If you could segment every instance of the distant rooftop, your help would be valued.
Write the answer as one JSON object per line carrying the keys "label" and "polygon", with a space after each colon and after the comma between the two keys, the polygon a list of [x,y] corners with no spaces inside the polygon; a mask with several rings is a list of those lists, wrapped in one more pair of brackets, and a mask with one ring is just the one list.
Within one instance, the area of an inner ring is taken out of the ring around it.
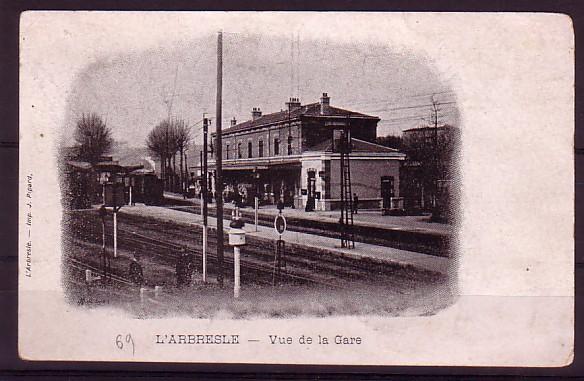
{"label": "distant rooftop", "polygon": [[[436,130],[436,127],[430,126],[425,126],[421,127],[417,127],[404,130],[403,132],[420,131]],[[440,130],[450,128],[454,128],[453,126],[446,124],[447,125],[438,126],[437,129]]]}

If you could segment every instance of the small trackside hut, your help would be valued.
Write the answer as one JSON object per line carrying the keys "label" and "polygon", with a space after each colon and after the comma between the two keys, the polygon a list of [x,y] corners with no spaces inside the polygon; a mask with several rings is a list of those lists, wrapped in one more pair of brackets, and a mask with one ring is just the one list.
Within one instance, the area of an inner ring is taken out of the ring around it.
{"label": "small trackside hut", "polygon": [[[351,138],[351,168],[352,192],[358,196],[360,208],[382,208],[382,195],[386,194],[399,198],[399,173],[401,163],[406,156],[396,150],[376,144],[378,117],[331,106],[328,94],[323,92],[320,102],[302,105],[298,98],[290,98],[284,110],[264,115],[259,108],[253,108],[250,120],[240,123],[233,119],[230,126],[222,132],[223,172],[225,186],[224,199],[229,202],[237,191],[243,199],[242,204],[252,205],[256,193],[261,204],[275,204],[281,200],[285,206],[305,209],[306,211],[339,209],[341,204],[341,155],[333,150],[333,138],[339,130],[349,131]],[[214,177],[215,160],[209,160],[209,177]]]}

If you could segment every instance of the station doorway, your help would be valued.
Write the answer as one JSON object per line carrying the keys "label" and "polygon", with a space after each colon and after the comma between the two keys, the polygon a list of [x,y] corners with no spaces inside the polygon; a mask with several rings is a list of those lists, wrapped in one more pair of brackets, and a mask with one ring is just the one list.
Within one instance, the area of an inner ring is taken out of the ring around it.
{"label": "station doorway", "polygon": [[394,185],[394,180],[393,176],[381,176],[381,184],[380,189],[381,187],[382,207],[384,209],[390,209],[391,198],[395,196]]}
{"label": "station doorway", "polygon": [[316,190],[316,175],[315,171],[308,171],[307,178],[307,201],[305,211],[309,212],[315,210]]}

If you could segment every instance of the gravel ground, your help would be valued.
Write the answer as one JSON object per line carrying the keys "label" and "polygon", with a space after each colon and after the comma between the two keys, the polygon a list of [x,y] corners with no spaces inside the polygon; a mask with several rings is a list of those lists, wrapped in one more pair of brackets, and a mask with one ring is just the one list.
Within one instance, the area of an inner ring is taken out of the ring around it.
{"label": "gravel ground", "polygon": [[[185,314],[194,318],[231,318],[235,319],[274,318],[292,318],[302,316],[324,317],[328,316],[349,315],[415,316],[432,314],[453,302],[452,291],[447,279],[419,276],[414,273],[402,273],[393,271],[388,277],[387,283],[370,283],[365,280],[347,282],[347,288],[333,289],[323,286],[292,284],[271,285],[248,278],[243,278],[240,299],[234,299],[232,280],[226,279],[223,289],[217,285],[214,273],[210,274],[208,283],[203,283],[201,273],[194,273],[192,285],[180,289],[176,287],[174,262],[157,256],[141,253],[141,261],[146,282],[145,292],[141,301],[138,285],[119,287],[97,283],[91,287],[86,287],[73,270],[68,277],[67,288],[71,303],[84,308],[98,308],[103,305],[117,306],[139,318],[154,318]],[[65,254],[99,268],[100,245],[78,240],[66,241]],[[133,253],[122,247],[117,258],[112,260],[112,272],[125,276]],[[66,222],[65,226],[78,228],[74,219]],[[153,293],[154,285],[162,286],[157,296]],[[165,233],[161,230],[160,237],[164,238]],[[68,265],[65,258],[65,270]]]}

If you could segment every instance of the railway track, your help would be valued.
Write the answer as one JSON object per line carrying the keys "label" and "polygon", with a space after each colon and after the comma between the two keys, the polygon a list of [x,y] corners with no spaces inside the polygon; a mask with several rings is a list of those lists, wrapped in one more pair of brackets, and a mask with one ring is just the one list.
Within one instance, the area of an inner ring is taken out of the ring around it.
{"label": "railway track", "polygon": [[[286,282],[309,283],[328,287],[341,288],[346,287],[352,281],[363,281],[396,286],[406,278],[436,277],[436,275],[425,274],[406,269],[396,269],[370,261],[346,257],[293,244],[287,244],[288,253],[285,257],[286,266],[281,275]],[[148,253],[157,257],[162,261],[172,266],[176,261],[176,251],[185,246],[199,261],[202,256],[202,247],[192,243],[202,241],[202,227],[181,225],[170,222],[155,221],[138,216],[120,215],[118,219],[118,247]],[[248,244],[242,249],[242,277],[246,276],[258,283],[271,283],[274,269],[274,256],[272,248],[275,241],[256,237],[248,237]],[[96,213],[77,213],[75,223],[71,224],[70,235],[96,243],[101,243],[101,227]],[[214,229],[210,229],[208,237],[209,248],[208,253],[208,269],[213,271],[217,264],[215,252],[216,238]],[[225,272],[227,276],[232,277],[233,252],[228,249],[225,253]],[[164,239],[158,238],[164,231]]]}
{"label": "railway track", "polygon": [[[292,243],[286,243],[288,253],[285,258],[288,264],[294,264],[318,273],[328,273],[336,277],[342,277],[350,279],[354,279],[365,276],[369,278],[378,275],[382,277],[392,274],[398,269],[387,264],[378,262],[371,258],[364,257],[359,259],[339,253]],[[126,214],[125,219],[140,225],[140,229],[149,230],[159,230],[164,229],[165,233],[180,241],[186,236],[196,240],[202,240],[202,226],[189,227],[169,222],[145,220],[141,217]],[[273,260],[273,247],[277,241],[255,236],[247,236],[248,244],[242,249],[242,253],[264,258],[265,261]],[[210,246],[215,248],[216,242],[215,229],[210,227],[208,238]],[[417,277],[425,275],[416,270],[408,270]],[[404,272],[404,268],[399,268],[399,272]],[[226,253],[231,252],[227,249]]]}
{"label": "railway track", "polygon": [[[366,226],[354,225],[355,241],[366,243],[385,246],[403,250],[407,250],[432,255],[447,257],[449,256],[450,237],[449,235],[400,230],[389,230]],[[340,239],[341,235],[338,224],[322,220],[319,221],[307,219],[300,219],[291,216],[287,218],[287,226],[288,230],[304,233],[322,235],[328,237]],[[172,206],[168,205],[164,206],[171,209],[200,215],[200,208],[196,206],[186,205]],[[244,208],[240,210],[242,218],[246,224],[254,224],[254,212]],[[273,216],[267,216],[259,213],[258,218],[258,223],[263,226],[273,226]],[[214,207],[209,207],[209,216],[216,217],[216,211]],[[171,200],[176,203],[176,200]]]}
{"label": "railway track", "polygon": [[[188,252],[192,254],[199,262],[202,261],[202,248],[195,247],[182,244],[177,244],[167,240],[157,239],[122,228],[119,232],[122,232],[123,238],[134,247],[137,245],[145,245],[145,248],[150,249],[156,247],[160,250],[166,250],[166,255],[161,253],[157,254],[160,257],[171,260],[171,264],[179,257],[170,253],[173,251],[177,251],[186,246]],[[241,265],[248,278],[253,278],[256,283],[270,284],[273,276],[273,267],[268,262],[259,260],[252,257],[243,257],[241,260]],[[341,286],[317,277],[306,274],[299,274],[297,269],[295,272],[284,272],[281,274],[282,280],[296,282],[317,284],[322,286],[333,287],[337,288]],[[234,259],[230,254],[226,252],[224,258],[224,262],[228,276],[233,279],[232,268]],[[208,260],[208,266],[217,265],[217,256],[210,250],[207,256]],[[212,244],[209,248],[213,248]]]}
{"label": "railway track", "polygon": [[[65,259],[68,265],[68,268],[73,270],[80,275],[79,279],[82,279],[85,283],[85,270],[91,270],[95,275],[103,276],[103,270],[86,262],[81,261],[78,259],[71,256],[66,256]],[[126,287],[135,286],[132,282],[119,274],[109,273],[106,281],[112,282],[120,286]],[[104,282],[103,277],[100,282]]]}
{"label": "railway track", "polygon": [[[164,263],[172,267],[176,262],[178,256],[177,252],[184,247],[198,260],[202,260],[202,247],[192,246],[192,236],[185,240],[185,232],[164,229],[166,235],[170,235],[172,239],[160,239],[153,236],[156,232],[160,233],[161,228],[156,224],[145,223],[146,227],[141,224],[140,229],[148,233],[136,233],[136,226],[128,225],[121,219],[119,219],[118,228],[118,248],[141,252],[156,257]],[[268,260],[262,260],[243,252],[241,261],[242,275],[256,283],[265,284],[272,284],[274,269],[271,261],[273,257]],[[308,283],[322,286],[338,288],[343,287],[338,283],[334,283],[334,277],[328,277],[317,274],[312,274],[307,271],[296,267],[293,272],[288,267],[280,275],[279,281],[290,283]],[[89,242],[96,244],[101,243],[101,235],[96,233],[97,229],[101,229],[96,222],[84,219],[81,225],[84,229],[77,231],[73,231],[68,235],[70,240]],[[215,237],[209,238],[208,268],[212,274],[217,264],[217,259],[213,251]],[[232,253],[226,249],[224,260],[225,272],[228,277],[232,279],[233,260]]]}

